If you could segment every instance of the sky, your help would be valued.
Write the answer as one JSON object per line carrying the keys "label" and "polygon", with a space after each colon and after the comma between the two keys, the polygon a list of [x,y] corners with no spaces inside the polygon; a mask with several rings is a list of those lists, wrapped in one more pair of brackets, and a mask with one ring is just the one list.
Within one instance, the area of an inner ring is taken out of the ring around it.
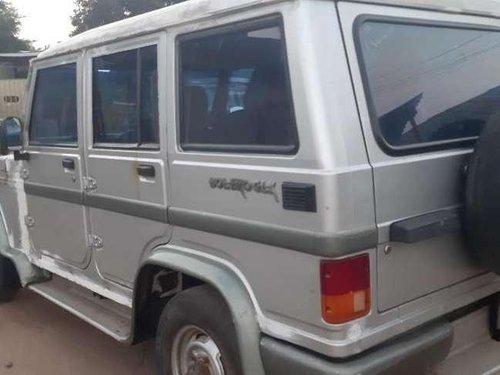
{"label": "sky", "polygon": [[68,38],[72,28],[70,18],[74,7],[73,0],[9,0],[12,5],[17,9],[22,17],[22,25],[20,37],[24,39],[32,40],[36,48],[43,48],[48,45],[53,45]]}

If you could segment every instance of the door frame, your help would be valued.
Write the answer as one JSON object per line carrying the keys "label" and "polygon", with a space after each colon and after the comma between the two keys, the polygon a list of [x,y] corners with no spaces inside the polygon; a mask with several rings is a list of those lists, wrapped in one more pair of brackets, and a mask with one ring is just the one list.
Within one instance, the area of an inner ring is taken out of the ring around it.
{"label": "door frame", "polygon": [[[86,125],[85,130],[85,135],[84,156],[86,162],[90,151],[105,156],[128,156],[139,153],[154,156],[160,155],[166,163],[167,157],[167,138],[166,134],[167,130],[166,106],[167,100],[167,80],[166,75],[168,61],[167,60],[166,31],[163,31],[91,48],[86,51],[83,56],[83,71],[84,97],[83,120]],[[99,57],[153,45],[157,45],[158,73],[158,96],[159,104],[158,108],[159,120],[159,148],[154,150],[146,149],[123,149],[108,147],[110,148],[94,148],[93,139],[93,118],[92,114],[93,108],[93,59]]]}
{"label": "door frame", "polygon": [[[84,228],[81,229],[87,234],[89,229],[89,220],[88,209],[83,203],[83,178],[86,174],[86,164],[84,158],[85,132],[84,129],[84,109],[83,104],[85,99],[83,81],[84,83],[84,53],[80,51],[64,55],[38,60],[33,60],[28,79],[28,85],[26,99],[24,125],[22,131],[22,148],[25,152],[33,154],[42,153],[57,154],[64,156],[70,150],[69,156],[77,155],[80,159],[78,180],[82,196],[81,203],[84,213]],[[35,95],[38,72],[44,69],[52,68],[72,63],[76,63],[76,94],[77,126],[77,143],[76,147],[70,146],[30,145],[30,138],[31,122],[33,107],[33,100]],[[90,251],[86,252],[84,261],[80,264],[75,264],[63,260],[56,256],[52,256],[45,252],[41,253],[36,249],[35,255],[44,257],[48,257],[56,262],[82,270],[86,269],[90,264],[92,256]],[[33,244],[29,241],[25,244],[28,245],[27,254],[32,254],[33,250]],[[88,239],[85,234],[85,242],[84,246],[88,249]],[[25,170],[23,161],[21,172]],[[25,222],[20,224],[24,226]]]}
{"label": "door frame", "polygon": [[[167,220],[168,190],[169,173],[167,155],[167,97],[171,91],[167,83],[167,72],[169,65],[167,46],[167,35],[165,31],[161,31],[91,48],[84,53],[84,121],[86,125],[85,133],[84,158],[86,176],[91,177],[90,163],[91,157],[96,157],[106,159],[114,158],[124,160],[136,159],[146,162],[161,161],[161,174],[157,174],[158,182],[163,188],[161,202],[140,202],[107,194],[95,195],[84,191],[84,200],[89,210],[89,217],[90,233],[93,233],[93,226],[91,208],[95,208],[145,219],[149,219],[165,223],[165,227],[168,227]],[[149,149],[133,148],[127,149],[110,146],[106,147],[94,147],[93,104],[93,59],[99,57],[155,45],[157,49],[158,85],[158,120],[159,142],[157,149]],[[132,286],[132,282],[116,277],[105,272],[100,266],[94,250],[93,257],[96,269],[102,279],[128,287]],[[148,243],[141,256],[141,262],[153,248],[160,244],[155,241]],[[170,229],[165,231],[170,233]]]}

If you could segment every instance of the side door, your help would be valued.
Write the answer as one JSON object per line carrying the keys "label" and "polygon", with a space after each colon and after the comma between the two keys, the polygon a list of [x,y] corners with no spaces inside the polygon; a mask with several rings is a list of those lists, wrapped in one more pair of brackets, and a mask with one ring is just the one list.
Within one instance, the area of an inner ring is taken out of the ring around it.
{"label": "side door", "polygon": [[87,241],[87,225],[86,210],[83,204],[83,178],[82,147],[81,113],[78,103],[81,103],[81,63],[78,56],[71,56],[53,60],[34,63],[32,99],[25,132],[25,150],[30,159],[23,161],[21,175],[24,180],[24,188],[27,198],[27,214],[24,218],[30,234],[31,248],[36,254],[49,256],[57,260],[82,269],[88,265],[90,257]]}
{"label": "side door", "polygon": [[88,174],[85,201],[89,207],[91,228],[94,244],[96,265],[102,277],[126,286],[132,285],[142,257],[151,248],[168,240],[166,174],[166,136],[164,107],[165,45],[163,33],[88,51],[87,60],[88,93],[89,97],[87,109],[89,127],[86,161]]}

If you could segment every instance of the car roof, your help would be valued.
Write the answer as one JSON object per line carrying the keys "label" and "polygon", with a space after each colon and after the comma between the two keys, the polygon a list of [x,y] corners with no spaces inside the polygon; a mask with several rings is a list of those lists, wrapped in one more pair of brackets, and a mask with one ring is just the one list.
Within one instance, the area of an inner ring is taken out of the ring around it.
{"label": "car roof", "polygon": [[[85,32],[58,44],[39,54],[38,59],[44,59],[56,56],[73,53],[83,49],[150,33],[173,26],[194,21],[202,21],[210,18],[214,18],[225,13],[239,11],[268,4],[296,1],[319,1],[317,0],[189,0],[184,2],[103,26]],[[460,13],[500,18],[500,0],[346,0],[352,2],[357,2],[434,10],[455,13]]]}
{"label": "car roof", "polygon": [[359,2],[368,3],[389,5],[412,8],[434,10],[451,13],[459,13],[484,16],[498,18],[500,18],[500,0],[347,0],[351,2]]}
{"label": "car roof", "polygon": [[37,53],[35,52],[20,52],[16,53],[0,53],[0,57],[3,58],[18,58],[29,57],[33,57],[37,56]]}
{"label": "car roof", "polygon": [[173,5],[113,23],[108,24],[85,32],[58,44],[41,53],[37,59],[44,59],[59,55],[72,53],[82,49],[109,43],[137,36],[148,34],[162,29],[195,21],[202,21],[207,19],[214,18],[225,13],[232,13],[254,7],[269,4],[284,2],[297,1],[295,0],[189,0],[184,2]]}

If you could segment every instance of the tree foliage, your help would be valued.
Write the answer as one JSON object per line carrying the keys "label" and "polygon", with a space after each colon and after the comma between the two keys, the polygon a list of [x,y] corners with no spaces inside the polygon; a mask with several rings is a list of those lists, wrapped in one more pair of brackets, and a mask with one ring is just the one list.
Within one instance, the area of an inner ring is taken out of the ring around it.
{"label": "tree foliage", "polygon": [[72,34],[72,36],[96,27],[157,9],[180,2],[185,0],[75,0],[75,9],[72,18],[72,24],[75,28]]}
{"label": "tree foliage", "polygon": [[32,47],[30,42],[19,38],[19,33],[21,24],[20,17],[17,11],[10,3],[5,0],[0,0],[0,52],[5,53],[10,53],[31,50]]}

